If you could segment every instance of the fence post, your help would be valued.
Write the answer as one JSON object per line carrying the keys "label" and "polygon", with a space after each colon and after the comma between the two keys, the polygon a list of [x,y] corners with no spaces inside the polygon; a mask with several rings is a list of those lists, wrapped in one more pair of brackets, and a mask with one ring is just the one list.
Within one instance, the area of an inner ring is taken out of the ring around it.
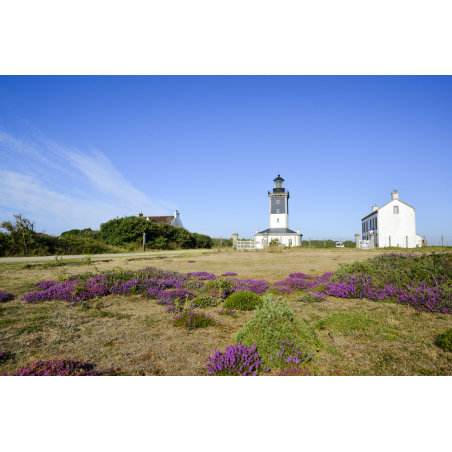
{"label": "fence post", "polygon": [[340,242],[339,240],[340,244],[341,245],[342,245],[341,236],[340,237]]}
{"label": "fence post", "polygon": [[427,244],[426,239],[424,234],[424,237],[423,246],[427,246]]}
{"label": "fence post", "polygon": [[373,234],[371,234],[370,247],[372,249],[376,248],[375,247],[375,235]]}
{"label": "fence post", "polygon": [[238,233],[234,233],[232,234],[233,236],[233,246],[234,250],[238,250],[237,249]]}
{"label": "fence post", "polygon": [[143,233],[143,252],[145,252],[146,244],[146,233]]}
{"label": "fence post", "polygon": [[309,237],[309,247],[311,247],[311,237]]}
{"label": "fence post", "polygon": [[444,237],[442,234],[442,247],[444,247]]}
{"label": "fence post", "polygon": [[359,240],[360,234],[355,234],[356,248],[357,248],[361,247],[358,245],[360,245]]}
{"label": "fence post", "polygon": [[391,236],[389,236],[389,247],[391,247]]}
{"label": "fence post", "polygon": [[324,235],[324,247],[326,247],[326,238]]}
{"label": "fence post", "polygon": [[408,236],[406,236],[406,248],[408,248]]}

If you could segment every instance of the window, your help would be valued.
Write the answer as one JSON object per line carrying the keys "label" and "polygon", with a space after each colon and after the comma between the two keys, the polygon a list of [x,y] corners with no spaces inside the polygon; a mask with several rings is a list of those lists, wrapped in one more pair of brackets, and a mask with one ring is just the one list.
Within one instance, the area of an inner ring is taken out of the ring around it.
{"label": "window", "polygon": [[280,209],[276,209],[278,210],[275,212],[279,214],[280,213]]}
{"label": "window", "polygon": [[277,218],[277,222],[279,222],[279,218]]}
{"label": "window", "polygon": [[375,218],[375,229],[377,229],[377,218]]}
{"label": "window", "polygon": [[276,200],[276,204],[280,204],[280,200],[278,200],[280,199]]}
{"label": "window", "polygon": [[393,211],[394,214],[398,214],[399,212],[399,208],[398,206],[394,206]]}

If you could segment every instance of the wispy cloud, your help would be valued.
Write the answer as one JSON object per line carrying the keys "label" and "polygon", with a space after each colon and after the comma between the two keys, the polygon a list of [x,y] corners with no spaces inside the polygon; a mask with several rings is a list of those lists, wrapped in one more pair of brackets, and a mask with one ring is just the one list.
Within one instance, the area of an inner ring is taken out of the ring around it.
{"label": "wispy cloud", "polygon": [[117,216],[132,215],[139,211],[148,212],[156,215],[167,213],[175,207],[165,200],[154,201],[133,186],[120,172],[106,155],[97,149],[86,152],[60,145],[35,129],[28,137],[17,137],[0,129],[0,219],[10,219],[4,217],[14,212],[20,212],[34,216],[38,229],[44,229],[52,233],[58,233],[69,228],[81,228],[85,227],[98,228],[99,224]]}

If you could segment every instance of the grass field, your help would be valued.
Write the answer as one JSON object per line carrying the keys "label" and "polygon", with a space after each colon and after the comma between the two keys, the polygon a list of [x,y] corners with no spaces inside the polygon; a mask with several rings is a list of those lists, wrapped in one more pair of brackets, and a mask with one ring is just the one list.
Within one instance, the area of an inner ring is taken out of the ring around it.
{"label": "grass field", "polygon": [[[198,254],[171,255],[167,258],[143,258],[132,260],[119,256],[89,265],[83,260],[68,262],[63,266],[28,265],[23,263],[0,264],[0,289],[15,294],[14,299],[0,304],[0,351],[7,351],[10,358],[0,360],[0,373],[8,373],[37,359],[68,358],[92,362],[100,369],[115,367],[123,375],[207,375],[205,368],[207,357],[233,343],[235,334],[254,315],[253,311],[240,311],[238,317],[219,316],[217,312],[221,307],[201,309],[222,322],[215,326],[189,331],[173,326],[171,314],[165,313],[165,307],[139,295],[121,296],[110,295],[97,300],[93,309],[83,309],[77,306],[72,309],[69,329],[67,318],[69,310],[64,301],[45,301],[27,305],[19,297],[33,290],[35,282],[56,279],[63,271],[69,275],[109,270],[120,267],[125,270],[143,268],[149,266],[180,272],[206,271],[218,275],[227,272],[235,272],[240,279],[258,279],[273,283],[287,278],[290,273],[301,272],[316,276],[337,270],[340,263],[347,264],[381,254],[383,250],[342,249],[294,249],[274,252],[252,251],[227,251]],[[330,296],[325,303],[305,303],[296,301],[297,294],[285,295],[296,316],[308,321],[315,329],[319,345],[316,355],[316,367],[318,373],[333,374],[338,368],[341,375],[452,375],[452,353],[444,351],[433,344],[437,335],[452,326],[451,314],[420,313],[409,307],[387,302],[335,298]]]}

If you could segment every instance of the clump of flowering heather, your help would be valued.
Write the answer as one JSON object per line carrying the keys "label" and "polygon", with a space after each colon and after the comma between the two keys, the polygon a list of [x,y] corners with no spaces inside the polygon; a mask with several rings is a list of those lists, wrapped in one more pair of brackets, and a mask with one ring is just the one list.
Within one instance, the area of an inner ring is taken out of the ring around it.
{"label": "clump of flowering heather", "polygon": [[235,276],[238,274],[234,272],[226,272],[221,275],[222,276],[224,277],[229,276]]}
{"label": "clump of flowering heather", "polygon": [[263,294],[269,289],[269,285],[266,281],[262,280],[257,280],[251,279],[245,280],[241,280],[233,278],[226,278],[227,281],[232,281],[236,284],[231,284],[223,289],[222,297],[225,298],[234,293],[248,290],[257,294]]}
{"label": "clump of flowering heather", "polygon": [[235,310],[229,309],[223,308],[225,309],[223,309],[219,311],[218,312],[219,315],[224,315],[231,316],[233,318],[237,318],[238,316],[238,315]]}
{"label": "clump of flowering heather", "polygon": [[193,311],[189,311],[187,312],[183,312],[178,315],[173,317],[173,321],[175,326],[180,326],[190,330],[212,326],[216,325],[218,322],[212,317],[206,314],[202,313],[197,313]]}
{"label": "clump of flowering heather", "polygon": [[0,359],[7,359],[9,355],[9,353],[8,352],[0,351]]}
{"label": "clump of flowering heather", "polygon": [[215,274],[210,273],[203,271],[199,271],[201,272],[190,272],[186,274],[190,279],[205,280],[212,280],[217,278]]}
{"label": "clump of flowering heather", "polygon": [[328,296],[324,294],[316,291],[311,291],[313,292],[308,292],[303,294],[300,296],[296,297],[296,301],[308,303],[319,302],[326,301]]}
{"label": "clump of flowering heather", "polygon": [[425,283],[412,283],[400,285],[390,284],[379,287],[370,276],[359,275],[346,275],[336,278],[336,282],[332,282],[326,286],[325,294],[340,298],[356,298],[360,299],[365,298],[373,300],[381,300],[390,299],[400,304],[408,305],[419,311],[442,313],[452,313],[452,304],[449,298],[444,297],[443,290],[439,287],[432,287]]}
{"label": "clump of flowering heather", "polygon": [[309,289],[310,290],[320,288],[329,282],[333,273],[326,273],[322,276],[316,277],[302,273],[292,273],[288,278],[282,281],[275,282],[273,288],[281,294],[289,294],[294,292],[292,291],[297,291]]}
{"label": "clump of flowering heather", "polygon": [[13,294],[9,293],[5,291],[0,291],[0,303],[3,302],[5,302],[13,298]]}
{"label": "clump of flowering heather", "polygon": [[195,299],[189,302],[187,305],[188,308],[197,308],[195,307],[202,308],[215,307],[219,305],[221,301],[217,298],[211,295],[207,294],[201,294]]}
{"label": "clump of flowering heather", "polygon": [[252,310],[262,306],[263,302],[262,298],[258,295],[248,290],[244,290],[233,294],[228,297],[224,303],[223,307],[230,309],[235,309],[243,311]]}
{"label": "clump of flowering heather", "polygon": [[192,260],[188,260],[188,263],[193,263],[196,261]]}
{"label": "clump of flowering heather", "polygon": [[168,306],[167,307],[165,310],[166,313],[175,313],[176,311],[176,306],[170,306],[172,305]]}
{"label": "clump of flowering heather", "polygon": [[157,298],[157,303],[163,305],[174,305],[175,302],[178,301],[182,303],[195,297],[197,295],[193,292],[185,289],[176,289],[174,290],[166,291],[159,294]]}
{"label": "clump of flowering heather", "polygon": [[117,372],[113,369],[103,373],[99,373],[93,369],[93,365],[87,362],[82,362],[74,360],[62,359],[52,359],[54,360],[44,361],[39,360],[21,368],[9,375],[14,376],[103,376],[112,375]]}
{"label": "clump of flowering heather", "polygon": [[[163,291],[167,289],[183,289],[189,281],[189,276],[175,272],[161,270],[154,267],[148,267],[143,269],[134,271],[127,271],[116,269],[96,275],[90,273],[74,276],[62,281],[43,281],[37,284],[37,290],[25,295],[21,299],[28,303],[32,303],[43,300],[65,300],[71,303],[78,303],[90,299],[110,295],[141,294],[150,298],[155,298]],[[203,283],[198,282],[197,288]]]}
{"label": "clump of flowering heather", "polygon": [[275,356],[271,355],[270,360],[275,366],[282,367],[287,367],[287,365],[298,365],[309,362],[314,354],[303,353],[300,349],[300,344],[295,348],[293,340],[292,342],[281,340],[280,350],[278,352]]}
{"label": "clump of flowering heather", "polygon": [[210,375],[215,376],[229,375],[236,376],[256,376],[260,366],[263,362],[256,350],[256,344],[251,348],[239,343],[236,345],[227,346],[224,353],[221,352],[215,349],[214,356],[207,358],[208,364],[206,365],[206,369]]}
{"label": "clump of flowering heather", "polygon": [[452,253],[448,252],[434,253],[428,254],[413,254],[386,253],[364,262],[356,262],[350,265],[342,266],[326,286],[325,293],[336,297],[347,298],[366,298],[376,300],[390,299],[397,303],[408,305],[419,311],[442,313],[452,313]]}

